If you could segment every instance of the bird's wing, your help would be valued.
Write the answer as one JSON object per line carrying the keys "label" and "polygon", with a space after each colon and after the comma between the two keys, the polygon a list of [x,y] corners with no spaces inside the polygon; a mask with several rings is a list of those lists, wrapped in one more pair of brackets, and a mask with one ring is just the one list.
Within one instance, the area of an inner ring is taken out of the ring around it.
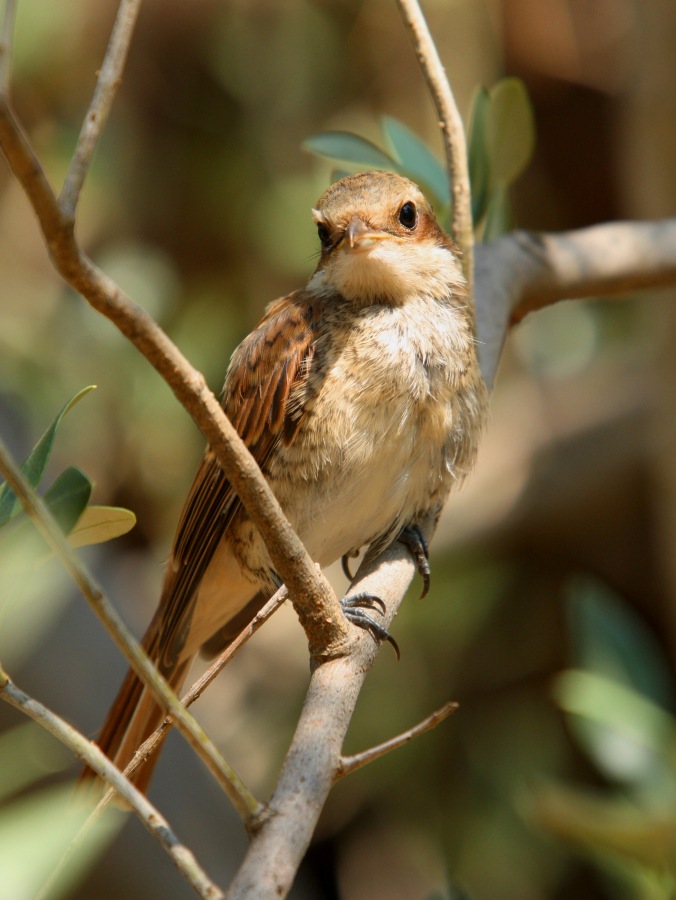
{"label": "bird's wing", "polygon": [[[305,292],[299,291],[273,302],[258,326],[239,346],[233,355],[225,381],[222,402],[228,417],[263,470],[274,447],[281,440],[286,446],[293,442],[304,415],[307,378],[314,353],[319,309]],[[164,581],[160,604],[160,629],[157,659],[171,669],[179,656],[192,615],[196,590],[222,537],[241,508],[241,502],[233,490],[211,449],[207,448],[192,485],[181,515]]]}

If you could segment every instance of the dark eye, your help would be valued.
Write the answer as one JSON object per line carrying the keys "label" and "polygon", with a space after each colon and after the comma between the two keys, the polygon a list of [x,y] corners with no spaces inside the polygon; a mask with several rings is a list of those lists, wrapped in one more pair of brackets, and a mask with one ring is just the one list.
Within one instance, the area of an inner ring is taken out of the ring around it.
{"label": "dark eye", "polygon": [[329,229],[323,222],[319,222],[317,226],[318,235],[323,247],[328,248],[331,243],[331,234]]}
{"label": "dark eye", "polygon": [[399,212],[399,222],[408,229],[413,229],[417,222],[417,211],[415,205],[411,202],[406,202],[401,208]]}

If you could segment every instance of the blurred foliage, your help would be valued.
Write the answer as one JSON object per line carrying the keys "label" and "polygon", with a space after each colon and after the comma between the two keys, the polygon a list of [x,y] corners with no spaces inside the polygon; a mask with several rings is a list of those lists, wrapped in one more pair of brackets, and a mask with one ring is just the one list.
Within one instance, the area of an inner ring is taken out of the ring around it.
{"label": "blurred foliage", "polygon": [[[81,547],[110,540],[128,532],[135,524],[134,514],[126,509],[88,505],[93,485],[91,480],[76,467],[70,466],[58,475],[51,486],[44,494],[45,505],[74,546]],[[57,429],[66,413],[84,396],[92,390],[92,385],[76,394],[62,409],[21,466],[22,473],[32,488],[36,489],[40,484],[54,447]],[[0,529],[23,512],[22,505],[7,483],[0,484]]]}
{"label": "blurred foliage", "polygon": [[[507,232],[512,223],[508,192],[510,187],[526,167],[532,155],[535,142],[534,117],[524,82],[514,78],[501,79],[490,91],[482,87],[475,91],[470,112],[468,143],[468,162],[472,195],[472,215],[476,234],[484,240],[489,240]],[[394,117],[382,116],[381,121],[383,136],[390,149],[389,154],[367,139],[350,132],[323,132],[304,140],[305,149],[343,164],[346,171],[374,168],[397,172],[419,184],[428,196],[446,230],[451,229],[453,209],[447,172],[428,146],[414,133]],[[336,179],[344,174],[341,170],[333,175]]]}
{"label": "blurred foliage", "polygon": [[[471,897],[475,900],[617,900],[669,896],[672,858],[673,722],[676,462],[673,401],[675,324],[670,307],[644,296],[611,303],[561,304],[525,321],[507,345],[478,471],[451,503],[434,542],[432,592],[422,604],[412,596],[394,623],[403,661],[383,652],[364,689],[348,740],[348,753],[388,738],[452,697],[462,705],[448,723],[337,785],[293,892],[296,898]],[[333,165],[300,150],[309,135],[356,134],[444,200],[445,180],[434,113],[395,9],[383,0],[313,0],[170,3],[145,0],[118,98],[84,191],[78,233],[90,256],[156,318],[217,391],[231,352],[271,299],[303,284],[318,257],[310,210],[329,181]],[[657,0],[600,4],[428,0],[425,10],[468,125],[475,222],[486,239],[510,222],[533,229],[574,228],[608,218],[672,215],[676,200],[675,20]],[[0,430],[16,457],[23,459],[56,410],[84,384],[99,384],[95,400],[63,418],[44,478],[51,482],[74,461],[95,480],[94,502],[133,508],[139,523],[125,538],[85,551],[99,578],[140,634],[150,618],[178,512],[202,450],[202,439],[164,384],[120,335],[56,279],[24,198],[0,166]],[[94,735],[126,666],[72,590],[56,561],[50,559],[24,579],[0,630],[2,660],[26,689]],[[61,183],[112,25],[114,2],[22,0],[18,7],[14,102],[51,180]],[[281,610],[201,701],[198,712],[246,780],[265,797],[289,741],[307,680],[307,646],[290,610]],[[246,845],[239,823],[180,741],[168,741],[153,787],[161,807],[214,879],[226,885]],[[190,896],[171,865],[132,821],[71,897]],[[30,800],[38,778],[11,768],[16,790],[2,813]],[[27,864],[59,855],[51,833],[35,831]],[[24,572],[37,551],[29,546],[11,561]],[[19,727],[19,713],[1,707],[2,727]],[[48,789],[61,780],[60,764],[43,773]],[[516,77],[526,83],[532,114]]]}
{"label": "blurred foliage", "polygon": [[[30,791],[46,778],[66,769],[70,762],[68,754],[60,744],[37,725],[30,723],[17,726],[0,735],[0,754],[3,764],[0,768],[0,866],[2,873],[2,896],[16,900],[26,900],[36,896],[85,822],[90,812],[88,808],[73,809],[70,785],[44,784]],[[50,886],[49,897],[54,899],[71,896],[73,889],[122,825],[124,820],[120,812],[109,811],[94,826],[88,829],[60,878]]]}

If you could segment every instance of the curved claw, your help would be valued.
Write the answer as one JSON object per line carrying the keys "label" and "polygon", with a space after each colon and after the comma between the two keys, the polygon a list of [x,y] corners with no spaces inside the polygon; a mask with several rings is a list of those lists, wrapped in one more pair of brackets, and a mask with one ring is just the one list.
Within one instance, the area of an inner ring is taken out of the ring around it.
{"label": "curved claw", "polygon": [[376,609],[384,614],[386,608],[384,603],[379,597],[363,593],[341,599],[340,604],[347,619],[356,626],[367,630],[374,640],[386,641],[391,644],[399,661],[400,653],[398,644],[386,629],[366,613],[362,609]]}
{"label": "curved claw", "polygon": [[386,606],[380,597],[366,592],[360,592],[349,597],[343,598],[340,602],[344,612],[348,609],[357,609],[361,608],[374,609],[378,609],[383,616],[386,611]]}
{"label": "curved claw", "polygon": [[342,570],[349,582],[352,582],[353,578],[352,574],[349,567],[349,562],[350,554],[346,552],[341,558],[341,564]]}
{"label": "curved claw", "polygon": [[423,589],[420,599],[426,597],[429,591],[431,580],[431,574],[429,562],[429,552],[427,542],[419,527],[414,524],[405,527],[399,535],[398,540],[405,545],[412,555],[419,575],[423,578]]}

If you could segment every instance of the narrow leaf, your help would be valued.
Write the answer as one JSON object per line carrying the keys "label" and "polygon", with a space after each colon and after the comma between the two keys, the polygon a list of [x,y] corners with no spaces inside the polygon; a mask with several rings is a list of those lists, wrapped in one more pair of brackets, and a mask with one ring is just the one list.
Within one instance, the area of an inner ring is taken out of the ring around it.
{"label": "narrow leaf", "polygon": [[533,110],[525,85],[520,79],[511,77],[500,80],[490,91],[490,105],[486,130],[491,169],[495,179],[508,187],[525,168],[531,158],[535,142],[535,128]]}
{"label": "narrow leaf", "polygon": [[381,123],[384,134],[393,153],[399,161],[405,174],[431,194],[434,204],[437,209],[449,203],[450,192],[448,176],[443,166],[419,137],[402,123],[390,116],[382,116]]}
{"label": "narrow leaf", "polygon": [[370,141],[349,132],[335,131],[333,132],[323,132],[307,138],[303,143],[303,148],[317,155],[340,161],[389,170],[399,171],[400,167],[394,159]]}
{"label": "narrow leaf", "polygon": [[507,189],[503,184],[496,184],[492,190],[482,233],[482,241],[486,242],[494,239],[509,231],[511,226],[511,206]]}
{"label": "narrow leaf", "polygon": [[93,487],[91,480],[80,470],[75,467],[69,467],[59,475],[45,495],[44,500],[63,532],[67,534],[73,529],[88,503]]}
{"label": "narrow leaf", "polygon": [[490,185],[491,181],[490,162],[487,141],[487,120],[491,103],[489,92],[482,85],[476,89],[472,99],[468,143],[468,161],[472,200],[472,213],[475,229],[487,213],[490,195]]}
{"label": "narrow leaf", "polygon": [[[21,470],[33,488],[39,485],[50,457],[54,444],[56,433],[61,421],[67,412],[88,393],[96,386],[88,386],[79,392],[70,400],[66,403],[48,429],[43,435],[21,467]],[[6,483],[0,489],[0,526],[5,524],[20,512],[21,505]]]}
{"label": "narrow leaf", "polygon": [[136,520],[134,513],[124,508],[101,506],[89,506],[84,512],[78,521],[77,525],[69,535],[69,542],[75,548],[109,541],[128,532],[134,527]]}

